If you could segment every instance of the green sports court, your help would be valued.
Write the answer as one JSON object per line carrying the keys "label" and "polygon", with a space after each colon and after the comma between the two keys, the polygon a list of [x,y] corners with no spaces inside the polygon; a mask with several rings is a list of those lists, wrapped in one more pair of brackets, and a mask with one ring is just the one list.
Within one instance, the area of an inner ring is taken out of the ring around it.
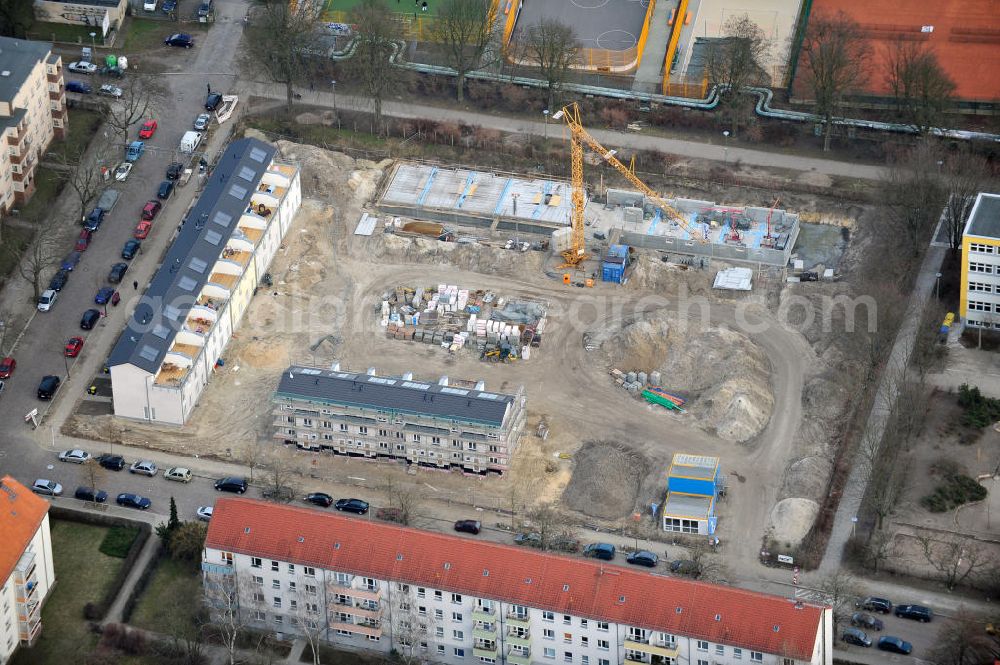
{"label": "green sports court", "polygon": [[[427,11],[423,11],[421,6],[424,0],[385,0],[380,0],[392,12],[406,15],[412,18],[415,13],[417,17],[426,16],[433,16],[437,8],[444,0],[426,0],[428,6]],[[324,0],[324,13],[333,20],[346,22],[350,11],[362,3],[362,0]]]}

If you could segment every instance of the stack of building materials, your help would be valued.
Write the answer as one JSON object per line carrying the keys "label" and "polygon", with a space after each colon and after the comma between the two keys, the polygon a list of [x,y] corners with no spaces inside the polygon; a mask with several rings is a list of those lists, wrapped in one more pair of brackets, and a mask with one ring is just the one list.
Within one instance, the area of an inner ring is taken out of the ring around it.
{"label": "stack of building materials", "polygon": [[643,371],[633,371],[625,372],[614,367],[610,372],[615,381],[616,385],[626,390],[635,397],[641,397],[652,403],[659,404],[669,409],[685,413],[683,406],[687,401],[683,398],[665,391],[660,384],[662,374],[658,371],[653,371],[648,374]]}

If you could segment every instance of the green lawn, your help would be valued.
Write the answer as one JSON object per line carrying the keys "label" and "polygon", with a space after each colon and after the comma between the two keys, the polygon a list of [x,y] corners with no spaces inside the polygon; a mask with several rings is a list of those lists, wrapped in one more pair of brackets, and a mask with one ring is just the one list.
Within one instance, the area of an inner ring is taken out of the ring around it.
{"label": "green lawn", "polygon": [[160,559],[151,577],[136,604],[129,621],[130,625],[169,634],[171,625],[177,626],[178,621],[189,620],[188,627],[195,626],[194,616],[200,608],[202,587],[200,574],[191,562],[178,562],[165,553]]}
{"label": "green lawn", "polygon": [[38,642],[30,649],[19,650],[12,665],[59,665],[82,662],[84,656],[92,650],[98,637],[89,631],[82,612],[86,602],[100,602],[121,567],[123,560],[102,555],[98,549],[109,528],[59,520],[51,520],[53,556],[57,582],[42,612],[42,632]]}
{"label": "green lawn", "polygon": [[[4,244],[10,247],[21,246],[31,241],[34,234],[30,230],[18,227],[8,225],[4,225],[2,233]],[[19,261],[19,257],[12,256],[10,252],[4,251],[0,253],[0,284],[10,274]]]}
{"label": "green lawn", "polygon": [[[100,33],[100,29],[95,27],[82,25],[57,23],[35,22],[29,30],[29,37],[45,41],[56,41],[87,45],[95,44],[99,46],[103,44],[103,39]],[[91,31],[97,33],[93,43],[90,35]]]}
{"label": "green lawn", "polygon": [[[426,12],[422,11],[420,6],[423,0],[415,4],[412,0],[382,0],[389,9],[389,10],[395,13],[407,14],[411,16],[415,13],[419,16],[433,16],[437,8],[444,0],[427,0],[428,8]],[[346,12],[361,4],[362,0],[325,0],[324,12],[338,11],[342,11]]]}
{"label": "green lawn", "polygon": [[41,221],[47,219],[51,212],[56,199],[61,189],[61,180],[58,173],[40,165],[35,174],[35,180],[36,190],[27,204],[20,209],[20,215],[21,219],[32,221]]}
{"label": "green lawn", "polygon": [[190,34],[196,37],[196,48],[198,48],[198,42],[197,37],[201,34],[206,33],[211,24],[190,23],[180,24],[170,21],[162,21],[132,17],[128,19],[122,28],[125,38],[123,48],[126,55],[163,48],[167,48],[163,43],[165,38],[178,32]]}
{"label": "green lawn", "polygon": [[77,155],[87,147],[100,126],[102,119],[101,114],[96,111],[83,109],[76,107],[69,111],[69,130],[65,139],[54,139],[51,143],[47,153],[57,159],[69,155]]}

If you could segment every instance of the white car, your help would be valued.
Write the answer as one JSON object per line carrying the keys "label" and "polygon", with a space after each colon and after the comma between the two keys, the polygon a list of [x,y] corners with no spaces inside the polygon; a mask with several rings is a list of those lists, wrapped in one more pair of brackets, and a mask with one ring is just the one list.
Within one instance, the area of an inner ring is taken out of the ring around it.
{"label": "white car", "polygon": [[197,116],[193,124],[194,129],[198,131],[203,131],[207,130],[211,122],[211,118],[210,114],[206,113],[202,113]]}
{"label": "white car", "polygon": [[97,72],[98,66],[91,62],[83,61],[71,62],[67,67],[68,70],[75,73],[79,73],[91,75]]}
{"label": "white car", "polygon": [[135,474],[145,475],[151,477],[155,476],[157,472],[157,467],[154,462],[147,460],[138,460],[130,466],[129,471]]}
{"label": "white car", "polygon": [[126,181],[130,174],[133,167],[133,162],[124,161],[114,170],[114,177],[116,181],[122,182]]}
{"label": "white car", "polygon": [[91,458],[90,453],[80,449],[73,449],[61,452],[58,457],[60,461],[65,462],[81,464],[88,462]]}
{"label": "white car", "polygon": [[204,521],[209,522],[213,514],[213,506],[200,506],[197,510],[198,519]]}
{"label": "white car", "polygon": [[44,495],[53,496],[58,496],[62,494],[63,490],[62,486],[57,482],[45,479],[36,479],[31,488],[33,492]]}
{"label": "white car", "polygon": [[58,294],[54,289],[46,289],[39,297],[37,301],[37,310],[41,312],[46,312],[50,310],[57,298]]}
{"label": "white car", "polygon": [[172,467],[165,471],[164,476],[165,479],[186,483],[191,481],[192,474],[189,469],[181,467]]}
{"label": "white car", "polygon": [[158,0],[144,0],[143,7],[144,11],[155,11],[157,7]]}
{"label": "white car", "polygon": [[99,88],[98,94],[112,97],[117,98],[121,98],[123,94],[122,88],[111,84],[104,84]]}

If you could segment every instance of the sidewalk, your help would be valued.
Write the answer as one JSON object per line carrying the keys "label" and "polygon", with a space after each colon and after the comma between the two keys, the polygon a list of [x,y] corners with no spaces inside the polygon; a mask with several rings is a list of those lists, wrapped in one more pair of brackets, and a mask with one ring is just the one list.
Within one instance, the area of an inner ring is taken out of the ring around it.
{"label": "sidewalk", "polygon": [[[717,144],[597,129],[588,132],[605,146],[658,151],[696,159],[739,162],[749,165],[818,173],[833,176],[877,180],[881,178],[884,171],[883,167],[807,157],[723,145],[721,133]],[[382,115],[399,118],[414,118],[470,124],[511,133],[521,133],[555,138],[563,128],[554,122],[533,121],[472,111],[384,100],[382,107]],[[371,109],[369,99],[359,96],[301,89],[301,103],[367,112]],[[249,81],[239,81],[242,93],[267,99],[284,100],[284,90],[273,84]]]}

